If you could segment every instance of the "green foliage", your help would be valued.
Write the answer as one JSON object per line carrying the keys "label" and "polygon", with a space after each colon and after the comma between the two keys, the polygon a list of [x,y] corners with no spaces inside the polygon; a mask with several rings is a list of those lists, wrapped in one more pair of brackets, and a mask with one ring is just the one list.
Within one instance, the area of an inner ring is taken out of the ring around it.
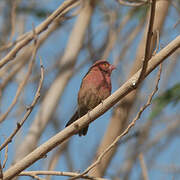
{"label": "green foliage", "polygon": [[151,114],[150,115],[150,119],[152,119],[158,116],[162,111],[168,104],[173,103],[173,105],[177,105],[177,104],[180,100],[180,83],[177,84],[173,86],[173,87],[169,89],[165,92],[153,100],[154,107]]}

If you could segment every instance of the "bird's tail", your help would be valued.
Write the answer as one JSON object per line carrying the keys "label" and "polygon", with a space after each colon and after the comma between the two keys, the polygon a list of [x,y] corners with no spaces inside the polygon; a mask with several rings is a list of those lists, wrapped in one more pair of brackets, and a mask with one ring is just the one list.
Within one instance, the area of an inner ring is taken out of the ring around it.
{"label": "bird's tail", "polygon": [[74,122],[79,118],[79,114],[78,111],[76,111],[69,121],[67,123],[65,126],[66,127],[73,123]]}
{"label": "bird's tail", "polygon": [[[78,111],[76,111],[69,121],[67,123],[65,126],[66,128],[68,126],[74,122],[79,118],[80,118]],[[86,135],[88,130],[88,126],[87,126],[84,128],[79,130],[78,135],[79,133],[79,136],[85,135],[84,136]]]}
{"label": "bird's tail", "polygon": [[86,126],[86,127],[82,129],[78,132],[79,136],[83,136],[81,135],[85,136],[87,134],[88,128],[89,126]]}

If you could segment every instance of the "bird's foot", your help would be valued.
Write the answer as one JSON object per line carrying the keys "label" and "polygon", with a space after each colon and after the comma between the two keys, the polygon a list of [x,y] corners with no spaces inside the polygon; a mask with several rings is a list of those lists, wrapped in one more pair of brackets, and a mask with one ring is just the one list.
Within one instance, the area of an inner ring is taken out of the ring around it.
{"label": "bird's foot", "polygon": [[102,99],[101,101],[102,107],[104,102]]}
{"label": "bird's foot", "polygon": [[90,112],[90,111],[88,111],[88,117],[91,121]]}

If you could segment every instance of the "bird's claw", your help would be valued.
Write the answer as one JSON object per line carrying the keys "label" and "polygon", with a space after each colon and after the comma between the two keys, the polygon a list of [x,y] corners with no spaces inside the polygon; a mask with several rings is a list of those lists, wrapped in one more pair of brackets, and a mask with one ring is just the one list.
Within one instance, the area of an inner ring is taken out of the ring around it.
{"label": "bird's claw", "polygon": [[91,121],[90,112],[91,111],[88,111],[87,115],[88,113],[88,117]]}
{"label": "bird's claw", "polygon": [[102,99],[101,102],[102,106],[104,102]]}

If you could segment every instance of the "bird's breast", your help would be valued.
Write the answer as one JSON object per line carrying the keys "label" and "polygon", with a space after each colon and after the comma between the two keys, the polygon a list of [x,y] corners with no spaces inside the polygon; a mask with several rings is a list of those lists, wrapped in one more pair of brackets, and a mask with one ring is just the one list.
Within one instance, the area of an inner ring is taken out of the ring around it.
{"label": "bird's breast", "polygon": [[103,76],[101,73],[97,73],[89,73],[83,80],[79,91],[78,98],[78,105],[81,109],[83,108],[89,110],[93,109],[95,107],[105,99],[111,94],[111,84],[110,77]]}

